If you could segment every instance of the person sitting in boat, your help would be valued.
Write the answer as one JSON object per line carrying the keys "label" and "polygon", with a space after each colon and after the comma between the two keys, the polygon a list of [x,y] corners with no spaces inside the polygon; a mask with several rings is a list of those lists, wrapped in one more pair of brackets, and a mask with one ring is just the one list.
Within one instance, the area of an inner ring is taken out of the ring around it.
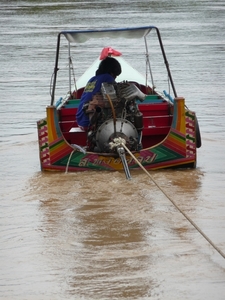
{"label": "person sitting in boat", "polygon": [[88,82],[81,97],[80,102],[76,116],[76,119],[79,127],[84,130],[87,130],[90,123],[90,119],[88,114],[86,113],[84,109],[85,105],[91,101],[95,95],[99,93],[101,91],[101,87],[102,83],[111,83],[115,82],[116,77],[120,75],[122,70],[121,71],[121,66],[120,64],[115,58],[111,57],[107,57],[101,61],[94,77],[91,78]]}

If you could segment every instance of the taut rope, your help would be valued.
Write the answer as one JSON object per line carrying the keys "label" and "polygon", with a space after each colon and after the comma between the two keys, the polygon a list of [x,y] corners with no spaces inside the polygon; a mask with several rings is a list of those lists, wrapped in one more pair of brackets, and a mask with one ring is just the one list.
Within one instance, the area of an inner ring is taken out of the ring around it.
{"label": "taut rope", "polygon": [[113,116],[113,120],[114,130],[114,134],[116,134],[116,116],[114,107],[111,99],[109,95],[107,93],[106,96],[110,104]]}
{"label": "taut rope", "polygon": [[137,163],[142,169],[150,178],[154,183],[160,190],[170,201],[176,208],[191,224],[208,242],[225,260],[225,255],[212,241],[198,226],[184,211],[180,208],[179,207],[169,195],[161,188],[150,174],[144,167],[136,158],[132,153],[126,146],[125,144],[125,140],[119,137],[119,138],[114,139],[114,143],[112,143],[112,147],[116,147],[120,145],[123,146],[130,155]]}

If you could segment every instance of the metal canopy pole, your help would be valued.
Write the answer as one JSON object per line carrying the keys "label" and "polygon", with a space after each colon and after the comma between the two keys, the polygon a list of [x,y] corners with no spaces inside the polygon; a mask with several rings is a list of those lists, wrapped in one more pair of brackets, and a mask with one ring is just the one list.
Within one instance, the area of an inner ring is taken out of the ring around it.
{"label": "metal canopy pole", "polygon": [[150,63],[148,48],[146,36],[145,35],[144,39],[146,51],[146,86],[147,88],[147,83],[148,79],[147,76],[147,67],[149,67],[149,70],[151,78],[152,85],[152,89],[154,92],[155,87],[154,83],[153,76]]}
{"label": "metal canopy pole", "polygon": [[172,77],[169,66],[169,63],[168,63],[164,49],[164,48],[161,37],[160,33],[158,28],[155,28],[157,33],[158,38],[162,53],[167,70],[170,81],[173,91],[175,97],[177,97],[176,89],[175,88]]}
{"label": "metal canopy pole", "polygon": [[71,94],[71,58],[70,47],[70,43],[68,40],[68,54],[69,68],[69,91]]}
{"label": "metal canopy pole", "polygon": [[56,81],[58,68],[59,51],[60,45],[60,37],[61,33],[58,34],[57,45],[56,56],[55,61],[54,76],[53,82],[53,86],[51,96],[51,107],[54,104],[55,96]]}

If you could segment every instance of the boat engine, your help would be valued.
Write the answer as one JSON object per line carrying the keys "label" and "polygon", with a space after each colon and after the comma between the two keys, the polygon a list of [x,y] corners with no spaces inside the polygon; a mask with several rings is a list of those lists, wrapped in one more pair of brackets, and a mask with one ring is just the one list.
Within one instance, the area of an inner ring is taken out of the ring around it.
{"label": "boat engine", "polygon": [[109,153],[117,152],[110,146],[114,139],[119,137],[125,140],[126,146],[132,151],[137,151],[141,149],[141,134],[143,127],[143,117],[137,106],[136,100],[144,101],[146,95],[139,90],[135,84],[124,82],[116,83],[111,84],[107,83],[102,83],[101,92],[93,97],[92,101],[90,101],[85,112],[89,114],[90,124],[88,132],[88,145],[89,151]]}

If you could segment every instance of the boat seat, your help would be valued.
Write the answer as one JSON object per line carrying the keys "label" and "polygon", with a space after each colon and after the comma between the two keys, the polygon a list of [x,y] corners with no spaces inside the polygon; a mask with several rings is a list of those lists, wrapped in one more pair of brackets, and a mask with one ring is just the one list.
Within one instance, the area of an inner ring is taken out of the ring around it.
{"label": "boat seat", "polygon": [[173,117],[172,115],[163,115],[159,116],[144,116],[143,119],[144,128],[153,127],[170,126],[171,126],[172,121]]}
{"label": "boat seat", "polygon": [[157,136],[164,135],[166,136],[169,132],[171,128],[171,126],[161,126],[157,127],[153,126],[149,126],[149,127],[143,129],[142,134],[144,136]]}
{"label": "boat seat", "polygon": [[76,126],[77,124],[75,120],[71,120],[73,121],[59,121],[59,124],[62,132],[68,132],[71,128]]}
{"label": "boat seat", "polygon": [[86,146],[87,142],[87,132],[82,130],[80,127],[73,127],[68,131],[63,133],[64,138],[66,139],[68,143],[73,144],[77,144],[81,146]]}

